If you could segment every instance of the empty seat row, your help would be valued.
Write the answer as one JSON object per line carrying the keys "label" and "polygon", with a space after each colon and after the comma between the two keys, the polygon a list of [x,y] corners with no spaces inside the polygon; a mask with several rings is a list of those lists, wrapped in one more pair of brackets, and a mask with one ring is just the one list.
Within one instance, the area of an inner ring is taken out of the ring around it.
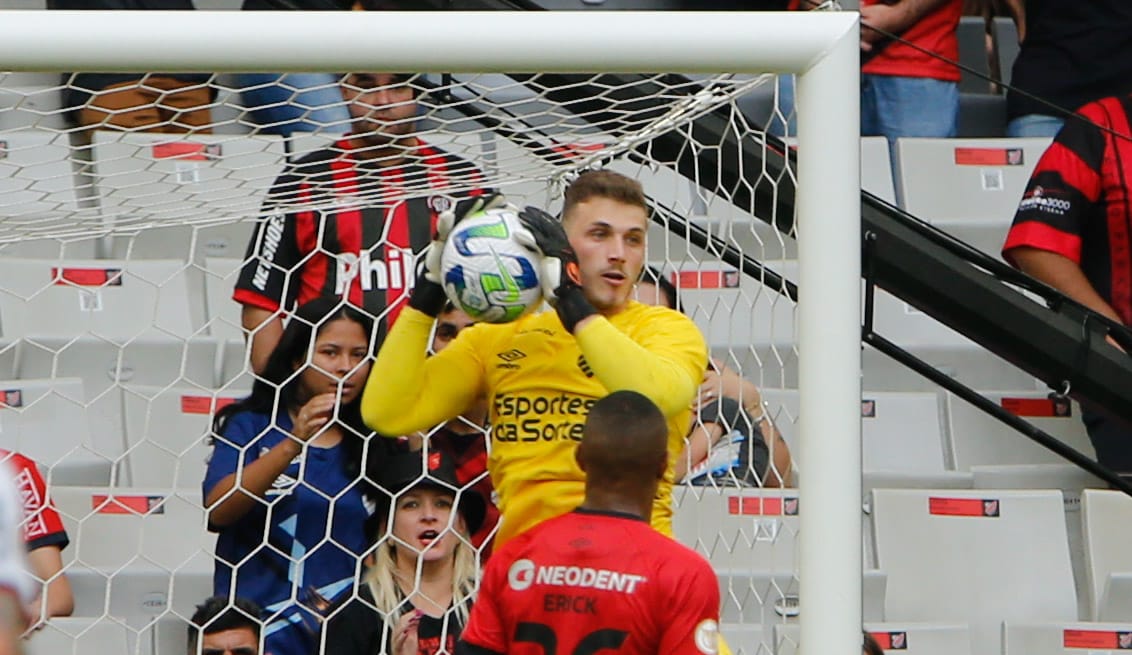
{"label": "empty seat row", "polygon": [[[864,472],[931,476],[952,471],[968,473],[980,471],[989,476],[989,468],[1016,465],[1054,466],[1065,462],[1060,456],[1038,445],[1009,426],[950,392],[864,392],[861,409]],[[1050,434],[1062,442],[1090,457],[1095,454],[1079,416],[1080,408],[1075,402],[1038,391],[996,392],[982,393],[992,404]],[[763,388],[760,395],[768,402],[771,415],[787,443],[796,448],[798,437],[799,395],[796,389]]]}
{"label": "empty seat row", "polygon": [[20,452],[36,461],[52,489],[76,485],[104,485],[199,489],[210,450],[210,428],[214,409],[246,395],[246,391],[236,389],[214,390],[190,386],[161,386],[125,385],[94,392],[79,378],[62,377],[51,379],[0,380],[4,403],[0,412],[0,448]]}
{"label": "empty seat row", "polygon": [[[1001,653],[1003,625],[1064,624],[1069,631],[1077,621],[1132,622],[1128,585],[1132,578],[1132,555],[1126,546],[1132,535],[1132,498],[1108,490],[1088,490],[1082,495],[1079,521],[1085,565],[1083,586],[1075,583],[1066,523],[1065,496],[1055,490],[876,489],[871,492],[866,525],[866,575],[863,583],[865,620],[904,624],[949,623],[970,632],[970,653],[985,655]],[[796,491],[679,487],[674,525],[677,538],[709,557],[719,574],[724,606],[723,623],[762,625],[764,638],[771,626],[792,622],[806,604],[797,595],[799,521],[804,508]],[[1016,639],[1025,642],[1023,630]]]}

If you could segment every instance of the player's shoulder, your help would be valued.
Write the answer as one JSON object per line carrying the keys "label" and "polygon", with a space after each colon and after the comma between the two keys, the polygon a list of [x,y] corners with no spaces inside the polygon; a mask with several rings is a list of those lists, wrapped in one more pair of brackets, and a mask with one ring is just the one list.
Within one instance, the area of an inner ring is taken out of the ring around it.
{"label": "player's shoulder", "polygon": [[283,173],[283,179],[292,178],[303,180],[312,178],[321,173],[326,174],[330,172],[330,163],[341,157],[347,150],[349,146],[349,140],[341,140],[325,147],[313,150],[304,154],[293,160],[285,166]]}
{"label": "player's shoulder", "polygon": [[312,186],[316,188],[327,185],[331,179],[331,162],[342,156],[341,141],[333,145],[308,152],[287,163],[275,181],[269,196],[271,201],[283,205],[299,202],[304,189]]}
{"label": "player's shoulder", "polygon": [[617,315],[627,321],[645,323],[661,322],[669,324],[676,324],[695,327],[694,321],[679,311],[660,305],[650,305],[631,299],[625,309]]}
{"label": "player's shoulder", "polygon": [[641,543],[646,546],[644,552],[655,554],[654,559],[662,573],[677,575],[681,577],[694,577],[709,576],[714,580],[715,574],[710,563],[702,554],[671,537],[663,534],[648,525],[648,530],[641,533]]}
{"label": "player's shoulder", "polygon": [[435,160],[441,160],[447,168],[459,170],[464,169],[478,171],[479,169],[471,161],[460,156],[438,145],[421,140],[419,140],[418,152],[422,158],[431,158]]}
{"label": "player's shoulder", "polygon": [[534,550],[539,550],[539,544],[546,544],[547,533],[553,534],[564,522],[569,522],[570,513],[545,520],[511,538],[504,544],[494,550],[487,566],[488,571],[495,570],[509,571],[514,564],[529,557]]}
{"label": "player's shoulder", "polygon": [[702,342],[703,336],[697,325],[687,316],[680,312],[663,306],[648,305],[634,300],[629,302],[625,309],[613,317],[613,324],[621,329],[630,332],[668,335],[674,339],[689,339]]}

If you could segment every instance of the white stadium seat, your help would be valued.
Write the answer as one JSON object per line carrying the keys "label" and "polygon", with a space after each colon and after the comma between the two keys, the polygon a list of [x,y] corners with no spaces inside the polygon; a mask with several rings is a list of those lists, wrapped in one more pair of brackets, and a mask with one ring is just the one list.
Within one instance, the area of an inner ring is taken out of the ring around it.
{"label": "white stadium seat", "polygon": [[82,379],[68,377],[57,377],[49,379],[21,379],[0,381],[0,447],[23,454],[38,464],[45,479],[52,489],[59,485],[104,485],[111,483],[111,473],[124,449],[120,434],[113,431],[113,417],[99,416],[96,408],[88,408]]}
{"label": "white stadium seat", "polygon": [[93,171],[101,212],[110,220],[126,220],[132,222],[193,219],[202,224],[226,222],[257,215],[268,190],[283,166],[284,152],[282,138],[270,135],[170,135],[98,131],[93,134]]}
{"label": "white stadium seat", "polygon": [[925,490],[894,490],[874,489],[872,506],[878,568],[888,574],[885,621],[956,621],[971,625],[973,655],[996,655],[1001,652],[1001,622],[1020,620],[1043,621],[1076,620],[1077,604],[1065,526],[1062,493],[1055,491]]}
{"label": "white stadium seat", "polygon": [[1007,139],[944,139],[902,138],[897,141],[897,195],[906,211],[964,240],[987,253],[997,256],[1033,168],[1051,141],[1047,138]]}
{"label": "white stadium seat", "polygon": [[[864,628],[878,643],[885,652],[897,651],[903,655],[965,655],[971,652],[970,630],[966,624],[957,623],[877,622],[866,622]],[[797,655],[800,651],[800,624],[775,625],[776,655]]]}
{"label": "white stadium seat", "polygon": [[[944,455],[944,443],[939,395],[932,392],[878,392],[865,391],[862,400],[863,467],[866,474],[888,472],[908,475],[945,476],[947,471]],[[797,452],[797,418],[800,414],[797,389],[762,388],[761,396],[769,405],[772,418],[793,452]]]}
{"label": "white stadium seat", "polygon": [[678,541],[695,549],[709,559],[717,569],[730,569],[790,573],[797,564],[796,542],[799,506],[797,490],[701,487],[681,485],[674,488],[675,510],[673,520],[673,531]]}
{"label": "white stadium seat", "polygon": [[51,618],[44,627],[30,636],[26,642],[26,655],[103,655],[132,653],[131,643],[136,643],[136,637],[124,621],[106,618],[68,617]]}
{"label": "white stadium seat", "polygon": [[129,385],[123,387],[124,419],[127,448],[125,459],[128,483],[133,486],[199,489],[204,477],[207,457],[212,453],[209,441],[211,422],[215,409],[246,395],[235,392],[217,392],[191,387],[145,387]]}
{"label": "white stadium seat", "polygon": [[1081,511],[1086,578],[1093,619],[1105,621],[1117,620],[1132,621],[1132,550],[1129,546],[1132,542],[1132,499],[1121,492],[1095,489],[1089,489],[1082,492]]}
{"label": "white stadium seat", "polygon": [[1009,226],[1032,170],[1052,140],[1048,138],[1002,139],[961,139],[901,138],[896,146],[899,170],[898,191],[902,208],[918,218],[937,225],[952,225],[967,221],[979,221],[1000,226]]}
{"label": "white stadium seat", "polygon": [[1132,621],[1117,623],[1062,622],[1039,624],[1019,621],[1006,623],[1003,630],[1004,636],[1003,655],[1081,655],[1085,653],[1098,655],[1105,653],[1112,655],[1125,652],[1132,647]]}
{"label": "white stadium seat", "polygon": [[205,261],[205,273],[204,284],[206,296],[207,322],[210,335],[220,339],[231,340],[240,340],[244,339],[241,317],[241,305],[231,298],[243,259],[208,257]]}
{"label": "white stadium seat", "polygon": [[103,339],[83,336],[78,338],[55,337],[51,338],[30,337],[20,341],[16,376],[24,378],[70,376],[83,378],[88,398],[98,398],[108,390],[115,390],[123,383],[153,386],[189,385],[204,388],[216,387],[218,371],[218,343],[210,338],[195,338],[184,340],[167,337],[140,337],[123,344]]}
{"label": "white stadium seat", "polygon": [[0,324],[5,338],[11,339],[25,336],[66,337],[86,335],[123,341],[142,335],[165,335],[182,338],[198,333],[204,323],[203,302],[195,305],[192,300],[204,298],[199,273],[180,260],[63,260],[1,258],[0,263]]}
{"label": "white stadium seat", "polygon": [[[0,133],[0,216],[25,220],[62,217],[72,215],[78,208],[78,194],[71,160],[73,153],[68,135],[55,132],[29,130]],[[1,107],[0,114],[7,113]]]}
{"label": "white stadium seat", "polygon": [[173,493],[164,488],[124,487],[60,487],[53,491],[53,498],[73,543],[64,552],[64,560],[99,569],[115,571],[131,564],[156,566],[169,572],[198,570],[206,560],[205,570],[212,574],[212,557],[216,536],[206,530],[205,515],[199,490],[180,489]]}
{"label": "white stadium seat", "polygon": [[[1025,436],[961,399],[947,393],[946,404],[950,433],[950,454],[956,470],[965,471],[980,465],[1031,464],[1057,464],[1065,462],[1059,456],[1033,442]],[[1029,391],[983,392],[986,398],[1055,437],[1091,458],[1096,458],[1080,418],[1080,408],[1075,402],[1067,405],[1050,399],[1047,392]]]}

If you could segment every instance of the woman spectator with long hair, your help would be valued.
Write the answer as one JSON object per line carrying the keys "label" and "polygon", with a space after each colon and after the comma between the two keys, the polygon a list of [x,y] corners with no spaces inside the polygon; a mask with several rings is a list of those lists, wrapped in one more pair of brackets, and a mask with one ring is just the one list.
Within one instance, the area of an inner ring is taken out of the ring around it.
{"label": "woman spectator with long hair", "polygon": [[354,584],[358,561],[369,545],[363,527],[373,508],[362,496],[368,488],[360,470],[366,445],[384,448],[384,439],[371,439],[359,415],[359,399],[370,370],[373,320],[338,298],[322,298],[296,308],[248,397],[222,409],[214,417],[214,447],[202,489],[210,529],[218,532],[213,594],[252,600],[265,608],[265,651],[277,655],[308,655],[316,653],[321,611]]}
{"label": "woman spectator with long hair", "polygon": [[445,450],[425,450],[398,455],[384,464],[375,477],[392,496],[381,501],[367,528],[376,543],[370,563],[355,596],[331,610],[325,628],[324,652],[339,655],[371,655],[382,652],[392,655],[432,655],[452,652],[466,622],[478,581],[477,556],[469,538],[483,524],[487,502],[473,486],[460,489],[453,461]]}

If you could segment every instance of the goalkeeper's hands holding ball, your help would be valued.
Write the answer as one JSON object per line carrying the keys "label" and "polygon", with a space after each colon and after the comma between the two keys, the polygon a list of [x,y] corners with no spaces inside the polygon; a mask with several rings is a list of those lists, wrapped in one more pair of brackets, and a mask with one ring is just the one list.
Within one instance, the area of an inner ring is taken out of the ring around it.
{"label": "goalkeeper's hands holding ball", "polygon": [[489,194],[463,200],[457,203],[454,208],[441,212],[438,217],[436,232],[430,244],[422,254],[418,268],[417,278],[408,305],[413,308],[435,318],[442,312],[447,300],[442,284],[442,255],[446,241],[456,224],[467,217],[494,209],[508,206],[505,197],[501,194]]}
{"label": "goalkeeper's hands holding ball", "polygon": [[544,298],[554,307],[567,331],[573,333],[582,320],[598,312],[584,295],[577,255],[572,248],[562,225],[558,220],[538,208],[528,206],[519,213],[519,220],[527,230],[515,237],[527,247],[540,253],[543,257],[540,278]]}

